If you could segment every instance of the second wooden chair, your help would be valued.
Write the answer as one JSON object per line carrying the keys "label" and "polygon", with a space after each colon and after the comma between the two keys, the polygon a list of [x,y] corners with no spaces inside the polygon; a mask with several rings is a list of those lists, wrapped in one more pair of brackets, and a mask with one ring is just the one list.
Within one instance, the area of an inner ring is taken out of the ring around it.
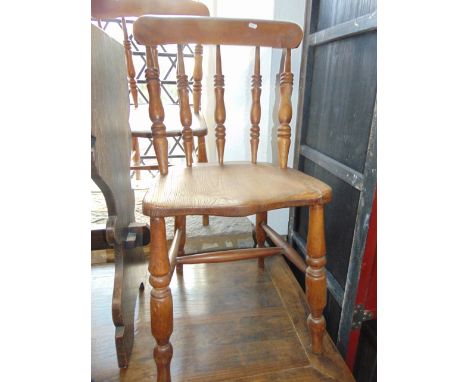
{"label": "second wooden chair", "polygon": [[[119,1],[109,0],[92,0],[92,16],[96,19],[120,19],[123,32],[126,62],[130,93],[133,100],[134,108],[130,114],[130,125],[132,133],[132,163],[131,170],[135,171],[136,179],[140,179],[140,170],[159,170],[159,165],[142,165],[142,159],[138,139],[140,138],[153,139],[153,134],[151,130],[151,126],[148,122],[148,107],[139,107],[137,82],[135,78],[136,74],[133,61],[131,44],[128,31],[126,18],[137,17],[147,14],[160,15],[175,15],[206,16],[210,15],[208,8],[202,3],[189,0],[123,0]],[[207,156],[205,138],[207,134],[207,127],[201,107],[202,82],[203,76],[202,64],[203,50],[202,45],[196,44],[194,51],[193,94],[193,106],[191,106],[193,118],[192,129],[193,134],[197,139],[197,157],[199,163],[207,163]],[[166,136],[174,140],[172,151],[179,146],[182,134],[182,129],[177,105],[165,105]],[[209,217],[204,215],[202,219],[204,226],[209,225]],[[180,155],[171,155],[175,158]]]}

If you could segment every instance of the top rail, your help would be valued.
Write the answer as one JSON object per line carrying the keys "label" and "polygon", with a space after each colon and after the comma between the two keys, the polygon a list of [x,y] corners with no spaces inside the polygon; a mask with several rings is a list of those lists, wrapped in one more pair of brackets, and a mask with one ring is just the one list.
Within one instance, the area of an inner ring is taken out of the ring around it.
{"label": "top rail", "polygon": [[182,15],[205,16],[210,16],[209,11],[206,5],[202,3],[193,1],[185,0],[173,1],[175,0],[92,0],[91,5],[91,16],[98,19],[104,19],[126,17],[136,17],[147,14],[172,15]]}
{"label": "top rail", "polygon": [[277,48],[296,48],[300,45],[303,35],[302,29],[295,23],[287,22],[249,19],[237,19],[210,17],[180,16],[160,16],[146,15],[138,18],[134,24],[134,37],[139,44],[151,46],[167,44],[188,44],[192,43],[212,45],[226,45],[259,46]]}

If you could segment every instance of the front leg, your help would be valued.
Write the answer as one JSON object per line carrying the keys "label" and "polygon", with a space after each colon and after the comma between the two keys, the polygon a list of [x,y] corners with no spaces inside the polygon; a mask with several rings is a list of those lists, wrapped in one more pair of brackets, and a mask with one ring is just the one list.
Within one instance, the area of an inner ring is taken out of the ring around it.
{"label": "front leg", "polygon": [[151,314],[151,327],[152,333],[157,343],[154,349],[154,357],[157,367],[157,382],[171,382],[170,367],[173,351],[172,346],[169,340],[173,330],[173,304],[171,291],[169,286],[171,275],[171,269],[168,256],[166,237],[165,218],[151,218],[151,237],[149,266],[150,278],[150,283],[152,287],[150,304]]}
{"label": "front leg", "polygon": [[309,222],[307,242],[307,249],[306,290],[307,299],[310,311],[307,321],[309,329],[311,333],[312,345],[312,351],[317,354],[323,353],[323,337],[325,329],[325,320],[323,314],[323,310],[326,304],[327,289],[325,269],[326,259],[325,236],[324,229],[323,208],[322,204],[309,207]]}

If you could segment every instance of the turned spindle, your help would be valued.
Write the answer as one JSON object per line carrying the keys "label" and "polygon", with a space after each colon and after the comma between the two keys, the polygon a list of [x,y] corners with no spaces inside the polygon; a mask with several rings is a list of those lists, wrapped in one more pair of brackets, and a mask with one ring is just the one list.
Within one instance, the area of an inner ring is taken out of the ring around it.
{"label": "turned spindle", "polygon": [[216,47],[216,73],[214,77],[215,101],[215,118],[216,126],[215,131],[218,160],[219,164],[223,164],[226,130],[224,124],[226,116],[224,101],[224,77],[222,73],[222,68],[220,47],[218,44]]}
{"label": "turned spindle", "polygon": [[201,108],[201,101],[202,83],[203,71],[202,67],[203,49],[202,45],[196,44],[194,51],[194,58],[195,64],[194,62],[193,81],[193,107],[194,113],[198,113]]}
{"label": "turned spindle", "polygon": [[260,129],[259,124],[261,117],[261,108],[260,99],[261,93],[262,77],[260,74],[260,47],[257,46],[255,49],[255,56],[254,73],[252,76],[252,86],[251,91],[252,97],[252,101],[250,117],[251,123],[250,135],[251,155],[251,160],[253,164],[257,163],[257,154],[259,142]]}
{"label": "turned spindle", "polygon": [[126,24],[126,21],[124,17],[122,17],[121,22],[124,36],[124,40],[123,42],[125,50],[125,54],[127,67],[127,72],[130,89],[135,109],[138,107],[138,93],[137,86],[135,78],[135,72],[132,54],[131,45],[128,35]]}
{"label": "turned spindle", "polygon": [[159,167],[160,174],[165,176],[168,172],[168,143],[166,135],[166,128],[164,124],[164,110],[161,99],[161,90],[159,74],[158,56],[156,47],[152,48],[148,46],[146,48],[146,55],[147,63],[146,76],[149,99],[149,115],[152,122],[152,128],[153,144]]}
{"label": "turned spindle", "polygon": [[[201,102],[202,82],[203,73],[202,68],[203,48],[201,44],[196,44],[194,51],[194,57],[195,65],[194,63],[193,82],[193,107],[194,113],[198,114],[201,109]],[[198,153],[197,158],[199,163],[207,163],[207,156],[205,138],[203,135],[197,137],[198,149]],[[203,226],[209,225],[208,216],[203,216]]]}
{"label": "turned spindle", "polygon": [[309,221],[307,243],[306,294],[310,312],[307,321],[312,341],[312,351],[317,354],[323,353],[323,337],[325,329],[325,319],[323,315],[323,310],[326,304],[327,283],[325,270],[326,260],[325,256],[326,252],[324,226],[323,205],[316,205],[309,208]]}
{"label": "turned spindle", "polygon": [[287,168],[288,156],[291,139],[291,132],[290,123],[292,116],[292,109],[291,98],[293,82],[293,75],[291,72],[291,50],[288,48],[286,52],[283,71],[280,76],[280,97],[278,115],[280,125],[277,132],[278,153],[279,159],[279,166],[283,169]]}
{"label": "turned spindle", "polygon": [[188,77],[185,73],[185,70],[183,54],[183,45],[179,44],[177,48],[177,85],[179,100],[180,116],[180,120],[183,127],[182,132],[182,137],[186,160],[186,165],[190,168],[192,165],[193,139],[193,135],[191,127],[192,121],[192,114],[190,108],[188,92]]}
{"label": "turned spindle", "polygon": [[151,312],[151,328],[152,334],[156,341],[156,345],[153,354],[157,367],[157,382],[167,382],[171,380],[170,371],[170,364],[173,353],[173,349],[170,341],[170,337],[173,331],[173,303],[171,291],[169,286],[171,277],[171,268],[167,250],[165,218],[152,218],[150,226],[151,234],[150,252],[149,265],[151,292],[150,308]]}

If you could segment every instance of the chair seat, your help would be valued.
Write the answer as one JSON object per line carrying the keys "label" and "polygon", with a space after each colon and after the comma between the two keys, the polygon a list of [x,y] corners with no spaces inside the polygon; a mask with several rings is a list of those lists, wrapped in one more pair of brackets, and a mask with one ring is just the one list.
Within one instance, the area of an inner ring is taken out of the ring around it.
{"label": "chair seat", "polygon": [[331,200],[332,192],[329,186],[317,179],[293,169],[283,169],[268,163],[253,164],[249,162],[228,162],[221,166],[216,163],[198,163],[189,168],[184,165],[170,167],[168,175],[162,176],[158,174],[155,179],[155,185],[147,193],[143,202],[143,214],[153,217],[160,217],[184,215],[196,215],[243,216],[279,208],[325,203]]}
{"label": "chair seat", "polygon": [[[151,126],[152,124],[149,116],[148,105],[141,105],[136,109],[131,109],[129,121],[132,134],[133,137],[152,138]],[[177,105],[164,105],[164,110],[165,114],[164,123],[166,127],[166,135],[169,137],[181,136],[182,126],[180,121],[179,106]],[[202,113],[194,113],[191,107],[192,115],[192,126],[191,126],[194,136],[207,136],[207,128],[205,120]]]}

